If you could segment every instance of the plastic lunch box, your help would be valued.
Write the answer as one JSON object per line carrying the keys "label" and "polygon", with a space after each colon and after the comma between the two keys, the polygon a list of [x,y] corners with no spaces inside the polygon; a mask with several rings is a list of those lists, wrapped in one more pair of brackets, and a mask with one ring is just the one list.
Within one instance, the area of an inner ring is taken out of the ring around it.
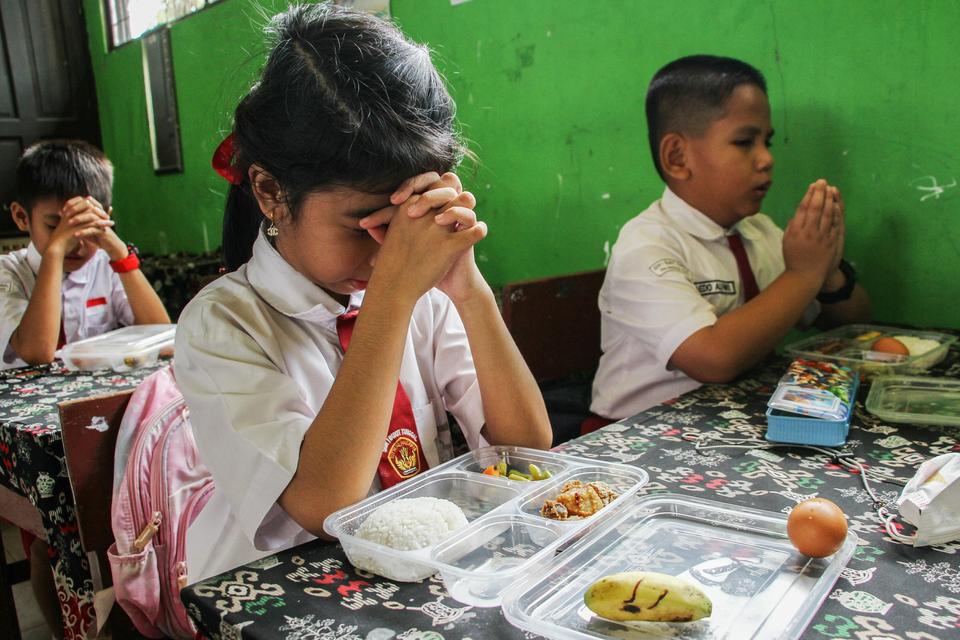
{"label": "plastic lunch box", "polygon": [[93,371],[111,368],[118,373],[155,363],[162,351],[173,348],[176,324],[155,324],[153,325],[136,325],[107,332],[94,337],[68,344],[61,349],[57,354],[63,361],[66,368],[73,371]]}
{"label": "plastic lunch box", "polygon": [[[416,581],[439,571],[449,593],[457,600],[475,606],[498,606],[502,590],[524,573],[550,558],[558,547],[600,520],[597,516],[614,512],[648,480],[647,472],[630,466],[517,447],[495,446],[472,451],[328,516],[324,523],[325,533],[338,538],[351,563],[378,567],[376,573],[397,581]],[[361,523],[373,510],[393,500],[417,497],[444,498],[457,504],[464,512],[468,525],[440,542],[418,550],[402,551],[359,538],[356,534]],[[595,515],[584,519],[552,520],[538,514],[545,498],[555,498],[564,483],[572,480],[607,482],[620,496]],[[538,481],[520,481],[485,475],[482,469],[497,462],[503,453],[512,467],[525,469],[531,462],[552,473],[552,477]]]}
{"label": "plastic lunch box", "polygon": [[[786,515],[700,499],[692,496],[667,494],[644,497],[616,512],[533,574],[526,575],[504,592],[502,608],[508,621],[526,631],[558,640],[592,640],[610,638],[633,640],[660,638],[755,640],[792,640],[799,638],[857,548],[857,535],[850,531],[840,549],[830,557],[817,559],[802,556],[791,544],[786,533]],[[611,573],[642,570],[671,574],[699,586],[713,603],[711,616],[694,622],[617,622],[598,617],[584,605],[583,594],[592,582]]]}
{"label": "plastic lunch box", "polygon": [[948,378],[896,376],[886,376],[875,379],[865,404],[867,411],[889,422],[903,422],[923,424],[950,425],[960,426],[960,380]]}
{"label": "plastic lunch box", "polygon": [[[785,352],[793,357],[832,362],[847,366],[860,374],[863,381],[878,375],[911,374],[922,373],[943,359],[958,337],[940,332],[904,329],[868,324],[844,325],[826,332],[797,341],[785,347]],[[936,341],[940,344],[926,353],[906,356],[869,351],[869,346],[878,336],[908,336]],[[880,334],[867,339],[858,339],[863,336],[870,336]]]}

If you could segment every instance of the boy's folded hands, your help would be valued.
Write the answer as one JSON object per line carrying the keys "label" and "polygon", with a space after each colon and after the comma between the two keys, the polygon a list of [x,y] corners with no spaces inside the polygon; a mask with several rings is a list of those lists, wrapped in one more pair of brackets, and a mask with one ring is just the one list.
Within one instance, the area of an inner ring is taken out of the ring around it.
{"label": "boy's folded hands", "polygon": [[111,218],[112,210],[106,211],[101,203],[91,196],[70,198],[64,205],[62,210],[61,225],[65,221],[73,230],[73,237],[78,240],[84,240],[104,250],[112,261],[122,259],[127,255],[128,251],[126,245],[116,234],[112,228],[115,223]]}
{"label": "boy's folded hands", "polygon": [[837,188],[820,179],[810,185],[795,213],[785,229],[783,240],[783,254],[786,269],[800,273],[816,281],[819,288],[838,265],[843,254],[843,243],[845,230],[843,201]]}
{"label": "boy's folded hands", "polygon": [[835,289],[841,287],[845,277],[838,271],[839,266],[844,254],[845,232],[845,209],[841,194],[838,188],[832,186],[834,197],[837,225],[837,236],[836,249],[832,265],[828,272],[826,279],[827,283],[835,273],[840,275],[841,283],[833,287],[826,287],[825,281],[825,288]]}
{"label": "boy's folded hands", "polygon": [[90,240],[110,229],[115,224],[93,198],[76,197],[67,201],[62,208],[60,220],[57,226],[53,231],[45,251],[66,255],[74,252],[81,241]]}

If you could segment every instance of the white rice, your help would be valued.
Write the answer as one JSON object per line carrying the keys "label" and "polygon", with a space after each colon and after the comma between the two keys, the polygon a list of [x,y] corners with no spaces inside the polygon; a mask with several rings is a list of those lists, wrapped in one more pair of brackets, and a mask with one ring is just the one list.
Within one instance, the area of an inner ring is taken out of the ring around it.
{"label": "white rice", "polygon": [[907,347],[910,356],[915,356],[922,355],[938,347],[940,344],[937,340],[925,339],[913,336],[903,335],[899,335],[894,337]]}
{"label": "white rice", "polygon": [[[361,524],[356,534],[359,538],[402,551],[416,550],[433,545],[468,523],[461,508],[449,500],[427,497],[394,500],[374,510]],[[388,554],[344,544],[344,548],[351,562],[356,568],[399,581],[417,581],[435,573],[436,569],[428,565],[411,560],[402,560]]]}
{"label": "white rice", "polygon": [[394,500],[374,510],[364,521],[359,528],[357,536],[365,540],[372,541],[397,550],[410,550],[419,549],[435,543],[444,538],[452,531],[468,523],[459,506],[448,500],[429,497],[415,498]]}

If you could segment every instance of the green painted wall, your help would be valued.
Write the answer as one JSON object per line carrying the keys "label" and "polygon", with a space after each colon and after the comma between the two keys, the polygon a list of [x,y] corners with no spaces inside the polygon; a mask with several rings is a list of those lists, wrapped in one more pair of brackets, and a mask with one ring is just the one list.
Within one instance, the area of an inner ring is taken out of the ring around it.
{"label": "green painted wall", "polygon": [[184,173],[156,175],[153,168],[147,117],[141,44],[136,40],[108,52],[101,0],[83,0],[102,125],[102,146],[115,165],[114,209],[119,232],[150,253],[211,250],[219,247],[223,204],[228,184],[210,169],[211,155],[230,127],[232,111],[259,70],[267,50],[259,31],[269,15],[288,5],[282,1],[225,0],[171,25],[171,39],[181,132]]}
{"label": "green painted wall", "polygon": [[[662,187],[649,159],[642,105],[647,82],[658,67],[676,57],[698,51],[746,58],[767,74],[777,133],[775,185],[763,208],[783,225],[788,220],[807,183],[823,175],[843,188],[848,210],[847,252],[872,294],[879,320],[960,327],[960,185],[960,116],[958,112],[960,65],[953,42],[960,31],[960,5],[951,0],[903,2],[899,0],[730,2],[700,0],[672,3],[613,0],[472,0],[453,6],[449,0],[393,0],[393,16],[412,38],[429,43],[457,101],[463,130],[481,162],[461,171],[492,231],[477,251],[481,267],[492,284],[601,267],[622,224],[659,196]],[[155,251],[216,247],[224,186],[208,168],[210,155],[229,120],[229,111],[258,66],[260,13],[249,0],[229,0],[173,25],[172,32],[186,170],[182,175],[154,177],[150,165],[138,45],[105,54],[97,0],[86,0],[106,151],[119,167],[115,199],[118,219],[146,247]]]}

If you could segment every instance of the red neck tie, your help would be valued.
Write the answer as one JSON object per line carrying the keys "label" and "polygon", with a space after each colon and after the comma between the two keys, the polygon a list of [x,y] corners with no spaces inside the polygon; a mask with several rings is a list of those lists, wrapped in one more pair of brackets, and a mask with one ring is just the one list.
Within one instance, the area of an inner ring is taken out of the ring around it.
{"label": "red neck tie", "polygon": [[58,341],[56,349],[58,350],[66,345],[66,338],[63,317],[61,316],[60,328],[59,330]]}
{"label": "red neck tie", "polygon": [[727,241],[736,261],[744,295],[744,303],[748,302],[760,292],[753,273],[740,235],[736,232],[727,236]]}
{"label": "red neck tie", "polygon": [[[410,401],[399,380],[392,413],[378,468],[378,473],[382,488],[386,489],[403,480],[409,479],[428,468],[424,455]],[[345,353],[349,344],[358,310],[351,310],[337,318],[337,329],[340,343]]]}

